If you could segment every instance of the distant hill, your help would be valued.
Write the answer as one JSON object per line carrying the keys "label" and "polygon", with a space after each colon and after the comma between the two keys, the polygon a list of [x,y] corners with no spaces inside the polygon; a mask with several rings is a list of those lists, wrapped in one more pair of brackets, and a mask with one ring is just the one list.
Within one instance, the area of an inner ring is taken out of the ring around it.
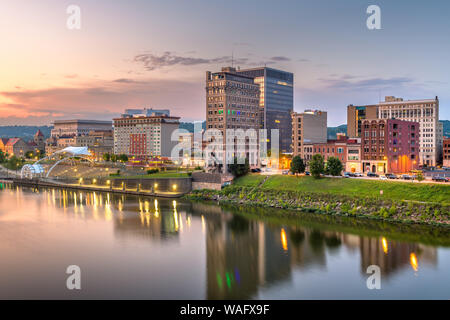
{"label": "distant hill", "polygon": [[327,129],[327,133],[328,139],[336,139],[337,135],[337,133],[343,133],[347,134],[347,126],[346,124],[335,127],[328,127]]}
{"label": "distant hill", "polygon": [[[328,127],[328,139],[335,139],[336,137],[336,133],[347,133],[347,125],[341,125],[337,127]],[[443,128],[444,136],[446,136],[450,137],[450,120],[440,120],[441,123],[443,123]]]}
{"label": "distant hill", "polygon": [[[50,137],[52,126],[0,126],[0,137],[4,138],[19,137],[23,138],[27,140],[31,139],[37,131],[40,129],[46,138]],[[335,127],[328,127],[327,129],[328,139],[335,139],[337,133],[347,133],[347,125],[346,124]],[[440,120],[443,124],[444,132],[444,136],[450,137],[450,120]],[[188,130],[190,132],[194,132],[194,123],[188,122],[180,122],[180,128]],[[203,129],[206,129],[206,121],[203,121],[202,126]]]}
{"label": "distant hill", "polygon": [[52,128],[51,126],[0,126],[0,137],[5,138],[20,137],[27,141],[33,138],[35,134],[40,129],[46,139],[50,137],[50,133]]}

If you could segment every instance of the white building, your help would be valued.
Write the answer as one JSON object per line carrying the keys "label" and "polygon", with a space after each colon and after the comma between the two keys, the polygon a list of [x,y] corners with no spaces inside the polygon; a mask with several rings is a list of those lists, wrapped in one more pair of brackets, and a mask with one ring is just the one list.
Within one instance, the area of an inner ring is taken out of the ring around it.
{"label": "white building", "polygon": [[153,116],[147,117],[144,116],[140,117],[125,117],[113,119],[114,123],[114,154],[125,154],[129,156],[134,156],[143,158],[150,157],[170,157],[172,149],[178,142],[171,140],[172,133],[179,128],[179,117],[157,116]]}
{"label": "white building", "polygon": [[112,121],[87,120],[80,120],[77,119],[73,120],[56,120],[53,125],[54,127],[51,131],[51,138],[72,137],[84,135],[88,135],[92,131],[108,131],[112,130]]}
{"label": "white building", "polygon": [[435,166],[441,157],[443,136],[442,124],[439,123],[439,101],[437,96],[435,99],[413,100],[408,100],[404,101],[402,98],[398,98],[391,96],[386,96],[385,101],[378,104],[378,118],[387,119],[395,118],[398,119],[419,122],[420,145],[419,156],[421,165]]}

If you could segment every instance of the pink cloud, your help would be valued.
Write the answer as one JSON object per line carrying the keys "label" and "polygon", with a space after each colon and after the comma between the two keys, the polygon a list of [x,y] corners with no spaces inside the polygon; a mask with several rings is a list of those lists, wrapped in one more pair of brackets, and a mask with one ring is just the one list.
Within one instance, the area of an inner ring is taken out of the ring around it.
{"label": "pink cloud", "polygon": [[2,114],[0,124],[10,123],[16,120],[22,124],[47,124],[58,118],[77,118],[110,119],[116,116],[129,106],[163,108],[169,108],[173,115],[184,117],[204,119],[204,87],[201,80],[190,82],[174,80],[157,80],[149,79],[143,80],[119,79],[111,81],[100,81],[75,87],[58,87],[39,90],[27,90],[0,92],[0,97],[6,98],[9,103],[0,103],[0,110]]}

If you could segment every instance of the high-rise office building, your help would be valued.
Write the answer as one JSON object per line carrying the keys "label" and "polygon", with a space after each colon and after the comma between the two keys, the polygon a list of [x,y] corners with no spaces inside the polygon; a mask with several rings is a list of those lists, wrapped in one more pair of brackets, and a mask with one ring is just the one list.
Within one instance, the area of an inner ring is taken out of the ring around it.
{"label": "high-rise office building", "polygon": [[439,101],[437,96],[435,99],[413,100],[408,100],[404,101],[402,98],[398,98],[391,96],[386,96],[385,101],[378,104],[378,118],[385,119],[398,119],[418,122],[420,124],[419,128],[420,142],[420,164],[431,166],[435,166],[440,159],[442,154],[442,130],[439,121]]}
{"label": "high-rise office building", "polygon": [[[222,166],[226,160],[226,142],[234,143],[228,139],[226,129],[244,129],[242,130],[254,129],[256,134],[260,126],[258,118],[259,110],[259,85],[254,83],[253,77],[237,73],[235,68],[227,67],[218,72],[212,73],[207,70],[206,75],[206,140],[213,139],[211,135],[211,129],[217,129],[222,133],[223,145],[223,149],[214,155],[223,162],[209,163],[208,166]],[[251,157],[258,157],[258,153],[249,151],[244,154],[232,154],[231,156],[235,158],[247,158],[251,164]],[[251,138],[251,143],[258,143],[257,136]],[[246,149],[250,150],[247,143]]]}
{"label": "high-rise office building", "polygon": [[327,143],[327,112],[316,110],[306,110],[302,113],[292,112],[291,117],[292,115],[291,125],[292,129],[291,136],[292,142],[293,156],[299,155],[303,159],[305,159],[305,153],[307,153],[311,150],[305,150],[303,146],[319,143]]}
{"label": "high-rise office building", "polygon": [[291,113],[293,110],[293,95],[294,77],[293,73],[283,71],[266,67],[260,67],[251,69],[237,70],[237,73],[254,78],[254,82],[260,86],[260,93],[259,102],[260,112],[259,112],[261,128],[267,129],[269,139],[268,150],[271,146],[270,129],[279,129],[279,144],[280,152],[284,153],[288,152],[292,152],[291,145],[292,138],[291,135],[292,131],[291,122]]}

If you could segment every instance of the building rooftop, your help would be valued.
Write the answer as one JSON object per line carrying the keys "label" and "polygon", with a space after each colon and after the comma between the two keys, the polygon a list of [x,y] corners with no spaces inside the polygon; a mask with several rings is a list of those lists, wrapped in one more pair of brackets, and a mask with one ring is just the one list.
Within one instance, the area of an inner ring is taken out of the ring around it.
{"label": "building rooftop", "polygon": [[99,120],[94,120],[76,119],[69,119],[67,120],[56,120],[52,123],[55,124],[74,123],[78,123],[95,124],[112,124],[112,122],[111,121]]}

